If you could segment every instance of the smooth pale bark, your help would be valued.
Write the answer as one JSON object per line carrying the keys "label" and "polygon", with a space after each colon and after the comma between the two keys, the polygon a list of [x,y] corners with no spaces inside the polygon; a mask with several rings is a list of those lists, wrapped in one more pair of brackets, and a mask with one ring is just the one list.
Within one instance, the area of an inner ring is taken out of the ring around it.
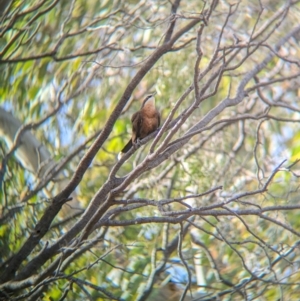
{"label": "smooth pale bark", "polygon": [[[44,176],[51,167],[53,167],[54,163],[49,152],[46,148],[31,132],[32,131],[27,130],[22,135],[20,144],[15,152],[16,157],[25,168],[40,178]],[[22,126],[22,123],[10,113],[4,109],[0,107],[0,135],[7,145],[10,150],[13,147],[16,135],[18,131]]]}

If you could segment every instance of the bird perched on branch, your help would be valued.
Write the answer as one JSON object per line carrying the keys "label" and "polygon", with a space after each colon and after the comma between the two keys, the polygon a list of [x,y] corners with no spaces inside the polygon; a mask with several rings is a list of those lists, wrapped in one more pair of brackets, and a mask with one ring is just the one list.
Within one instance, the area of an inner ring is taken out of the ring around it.
{"label": "bird perched on branch", "polygon": [[138,139],[143,139],[148,135],[153,132],[159,127],[160,123],[160,114],[156,108],[155,103],[155,99],[154,97],[155,93],[148,95],[144,100],[141,109],[137,112],[133,114],[131,118],[132,126],[132,136],[128,143],[124,147],[118,156],[119,161],[125,153],[129,151],[133,144],[137,142]]}

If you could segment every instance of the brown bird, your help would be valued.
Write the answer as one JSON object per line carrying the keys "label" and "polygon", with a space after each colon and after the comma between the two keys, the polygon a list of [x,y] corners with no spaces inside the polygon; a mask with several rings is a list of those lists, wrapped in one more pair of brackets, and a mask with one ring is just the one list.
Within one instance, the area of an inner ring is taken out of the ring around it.
{"label": "brown bird", "polygon": [[133,114],[131,118],[132,126],[132,136],[128,143],[124,147],[118,156],[119,161],[123,155],[130,150],[134,143],[136,143],[138,139],[143,139],[148,135],[156,130],[160,125],[160,114],[155,106],[155,100],[154,96],[156,93],[147,96],[143,102],[141,109],[137,112]]}

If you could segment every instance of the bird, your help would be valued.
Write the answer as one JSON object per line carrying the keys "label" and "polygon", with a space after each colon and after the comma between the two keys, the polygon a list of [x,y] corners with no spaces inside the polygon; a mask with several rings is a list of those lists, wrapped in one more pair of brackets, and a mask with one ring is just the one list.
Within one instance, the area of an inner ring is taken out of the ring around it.
{"label": "bird", "polygon": [[131,118],[132,126],[132,136],[131,138],[118,155],[118,159],[120,160],[124,154],[130,150],[134,143],[135,143],[140,139],[144,138],[156,130],[160,125],[160,114],[155,105],[155,99],[154,97],[156,93],[151,94],[146,96],[144,100],[140,110],[134,113]]}

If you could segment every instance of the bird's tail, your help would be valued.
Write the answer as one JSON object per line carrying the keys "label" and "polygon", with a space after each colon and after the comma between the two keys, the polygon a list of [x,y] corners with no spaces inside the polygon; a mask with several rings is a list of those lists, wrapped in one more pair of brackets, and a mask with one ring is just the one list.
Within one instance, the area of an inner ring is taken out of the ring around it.
{"label": "bird's tail", "polygon": [[131,148],[133,144],[132,145],[132,140],[131,138],[121,151],[118,156],[119,161],[120,160],[124,154],[128,152]]}

